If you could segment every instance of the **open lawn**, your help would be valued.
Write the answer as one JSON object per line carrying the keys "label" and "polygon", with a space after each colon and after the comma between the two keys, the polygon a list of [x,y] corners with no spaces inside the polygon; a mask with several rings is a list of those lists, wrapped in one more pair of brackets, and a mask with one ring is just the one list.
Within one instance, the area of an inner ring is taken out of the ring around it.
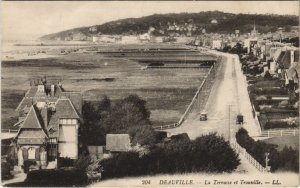
{"label": "open lawn", "polygon": [[282,150],[283,149],[285,145],[289,147],[292,147],[294,149],[299,150],[299,136],[284,136],[280,137],[275,137],[263,140],[263,142],[270,144],[273,144],[278,145],[278,150]]}
{"label": "open lawn", "polygon": [[6,89],[8,90],[2,90],[1,93],[1,128],[4,129],[11,127],[14,124],[18,121],[18,117],[17,119],[18,114],[15,110],[20,101],[21,101],[25,91],[23,90],[10,90]]}
{"label": "open lawn", "polygon": [[[156,69],[142,70],[138,62],[131,60],[119,58],[108,58],[100,54],[92,53],[72,53],[67,55],[44,59],[2,62],[2,90],[3,100],[7,101],[14,100],[15,105],[8,105],[2,104],[2,111],[8,117],[12,117],[16,115],[12,113],[20,101],[25,91],[29,89],[30,79],[39,78],[46,75],[48,79],[62,79],[62,85],[68,91],[82,91],[84,100],[96,101],[101,99],[104,94],[113,100],[117,100],[125,97],[130,94],[136,94],[147,101],[147,106],[151,111],[151,119],[154,125],[159,125],[177,122],[191,101],[196,91],[208,72],[208,68],[198,69]],[[2,117],[2,121],[6,118]]]}

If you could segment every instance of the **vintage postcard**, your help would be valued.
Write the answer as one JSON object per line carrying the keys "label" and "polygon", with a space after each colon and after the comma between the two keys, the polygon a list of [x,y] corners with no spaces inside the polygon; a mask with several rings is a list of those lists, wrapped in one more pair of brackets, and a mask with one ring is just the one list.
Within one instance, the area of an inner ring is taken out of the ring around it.
{"label": "vintage postcard", "polygon": [[299,1],[62,1],[1,1],[1,185],[5,187],[205,187],[299,187]]}

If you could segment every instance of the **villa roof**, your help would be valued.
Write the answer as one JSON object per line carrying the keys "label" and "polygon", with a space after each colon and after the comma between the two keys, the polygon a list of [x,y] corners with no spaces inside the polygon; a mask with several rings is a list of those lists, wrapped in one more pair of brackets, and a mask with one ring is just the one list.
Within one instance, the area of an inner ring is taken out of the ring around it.
{"label": "villa roof", "polygon": [[65,98],[61,99],[58,99],[57,103],[56,104],[56,112],[59,116],[59,118],[79,119],[80,118],[75,108],[70,100],[71,99]]}
{"label": "villa roof", "polygon": [[30,109],[30,110],[26,117],[22,126],[22,128],[39,129],[43,128],[42,127],[41,121],[39,119],[37,115],[37,114],[36,110],[34,106],[33,105]]}
{"label": "villa roof", "polygon": [[[17,135],[18,140],[22,137],[22,139],[27,138],[34,138],[38,135],[42,135],[46,138],[49,134],[49,137],[57,137],[59,136],[58,132],[59,128],[59,119],[63,118],[70,119],[80,119],[80,117],[78,113],[74,107],[72,103],[69,98],[66,98],[62,99],[58,99],[55,106],[55,111],[53,111],[47,115],[47,125],[43,124],[46,117],[45,108],[39,109],[35,106],[37,105],[32,105],[29,112],[25,118]],[[26,142],[32,142],[27,140]],[[24,139],[22,143],[25,143]]]}

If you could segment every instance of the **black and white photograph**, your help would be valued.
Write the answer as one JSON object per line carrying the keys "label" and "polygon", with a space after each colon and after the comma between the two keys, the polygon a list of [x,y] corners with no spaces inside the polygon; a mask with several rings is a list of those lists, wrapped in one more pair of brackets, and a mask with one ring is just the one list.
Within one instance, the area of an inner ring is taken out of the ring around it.
{"label": "black and white photograph", "polygon": [[1,43],[1,186],[7,187],[209,187],[299,187],[299,56],[299,1],[2,1],[0,13]]}

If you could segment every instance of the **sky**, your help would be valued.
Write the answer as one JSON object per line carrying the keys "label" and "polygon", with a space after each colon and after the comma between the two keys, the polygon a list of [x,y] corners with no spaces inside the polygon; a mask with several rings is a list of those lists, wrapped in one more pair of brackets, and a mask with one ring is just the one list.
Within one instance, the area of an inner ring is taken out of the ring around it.
{"label": "sky", "polygon": [[55,1],[57,2],[49,1],[38,1],[28,2],[5,1],[1,3],[1,34],[2,40],[28,40],[37,38],[43,35],[83,26],[99,25],[109,21],[125,18],[134,17],[136,18],[153,14],[191,12],[212,11],[216,10],[233,13],[246,13],[269,14],[280,14],[299,15],[299,2],[297,1],[238,1],[215,1],[211,2],[207,1],[147,1],[143,2],[131,1],[119,2],[121,1],[88,1]]}

